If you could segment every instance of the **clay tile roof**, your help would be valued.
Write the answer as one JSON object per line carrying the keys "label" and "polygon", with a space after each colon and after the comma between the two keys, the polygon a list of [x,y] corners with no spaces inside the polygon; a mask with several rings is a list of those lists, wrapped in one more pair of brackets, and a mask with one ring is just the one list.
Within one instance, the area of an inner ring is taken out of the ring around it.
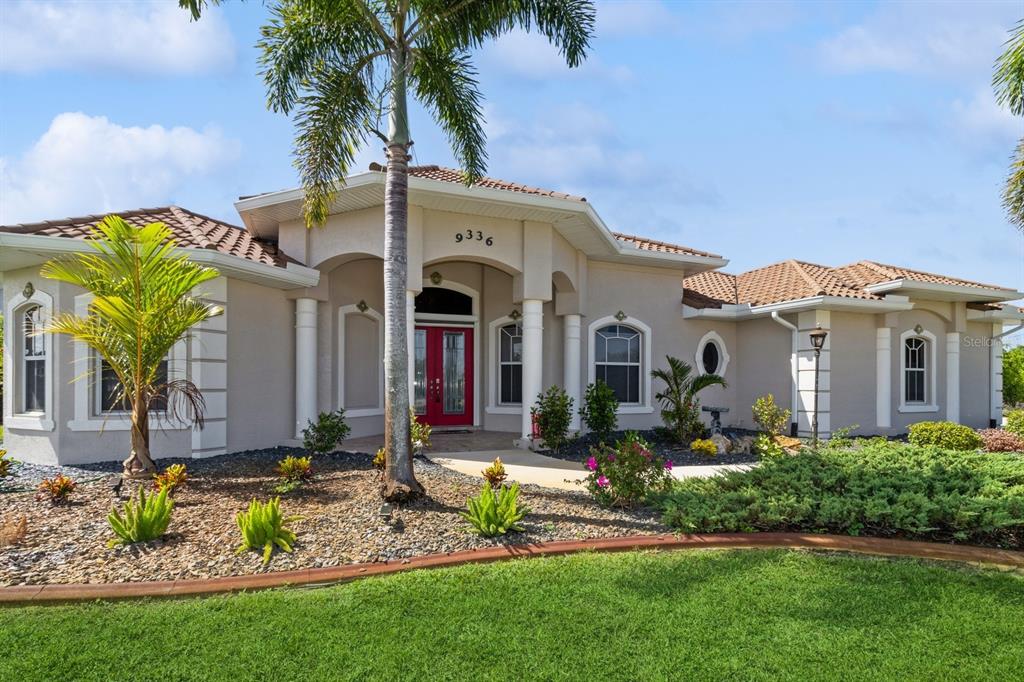
{"label": "clay tile roof", "polygon": [[987,284],[925,272],[897,266],[883,264],[872,261],[860,261],[835,270],[857,282],[858,286],[863,286],[901,279],[926,283],[962,286],[990,289],[1005,289],[1005,287]]}
{"label": "clay tile roof", "polygon": [[716,258],[721,258],[721,256],[683,246],[637,236],[618,233],[613,233],[616,239],[621,242],[635,247],[642,250],[673,254],[689,255]]}
{"label": "clay tile roof", "polygon": [[684,279],[683,304],[695,308],[721,308],[723,304],[738,304],[737,277],[720,271],[708,271]]}
{"label": "clay tile roof", "polygon": [[[585,202],[586,198],[552,190],[544,189],[508,181],[487,177],[483,177],[472,185],[473,186],[507,191],[538,196],[544,196]],[[457,184],[465,184],[463,171],[435,165],[409,166],[409,176]],[[386,167],[377,163],[370,163],[369,171],[384,172]]]}
{"label": "clay tile roof", "polygon": [[[282,267],[292,260],[277,249],[276,245],[256,238],[243,228],[174,206],[141,209],[114,213],[130,224],[139,227],[155,222],[163,222],[172,232],[179,245],[186,248],[209,249],[263,264]],[[90,237],[92,227],[109,214],[104,214],[6,226],[0,226],[0,232],[82,239]]]}

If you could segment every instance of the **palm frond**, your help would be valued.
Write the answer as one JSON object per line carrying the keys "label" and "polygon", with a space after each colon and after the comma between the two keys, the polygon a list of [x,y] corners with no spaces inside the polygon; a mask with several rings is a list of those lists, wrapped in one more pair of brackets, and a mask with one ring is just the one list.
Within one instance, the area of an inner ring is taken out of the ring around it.
{"label": "palm frond", "polygon": [[1007,219],[1020,230],[1024,231],[1024,137],[1018,143],[1011,164],[1009,172],[1002,195],[1002,203],[1007,215]]}
{"label": "palm frond", "polygon": [[1011,31],[1011,35],[1005,44],[1005,50],[996,61],[992,84],[996,94],[996,101],[1001,106],[1006,106],[1012,114],[1019,116],[1024,115],[1024,20],[1020,20]]}

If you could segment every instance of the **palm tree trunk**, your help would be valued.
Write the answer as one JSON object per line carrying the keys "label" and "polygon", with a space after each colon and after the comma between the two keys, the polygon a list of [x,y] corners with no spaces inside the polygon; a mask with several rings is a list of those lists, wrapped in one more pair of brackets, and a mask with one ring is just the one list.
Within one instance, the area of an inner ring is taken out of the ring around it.
{"label": "palm tree trunk", "polygon": [[147,477],[156,471],[156,466],[150,455],[148,417],[148,406],[140,395],[133,400],[131,419],[131,452],[129,456],[123,463],[123,475],[127,477]]}
{"label": "palm tree trunk", "polygon": [[403,501],[422,495],[424,491],[414,474],[410,429],[410,399],[408,387],[408,345],[406,321],[408,187],[409,136],[406,109],[405,61],[399,55],[395,60],[394,88],[392,95],[385,193],[384,301],[385,313],[385,446],[386,458],[384,498],[390,501]]}

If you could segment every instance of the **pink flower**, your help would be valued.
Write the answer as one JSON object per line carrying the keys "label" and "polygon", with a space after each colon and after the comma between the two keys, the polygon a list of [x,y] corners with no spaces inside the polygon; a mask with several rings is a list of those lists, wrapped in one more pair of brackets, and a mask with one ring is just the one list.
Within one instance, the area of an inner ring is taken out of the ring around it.
{"label": "pink flower", "polygon": [[614,454],[609,454],[608,457],[608,462],[611,463],[612,463],[616,461],[616,458]]}
{"label": "pink flower", "polygon": [[600,475],[597,480],[597,485],[602,488],[607,487],[609,483],[608,478],[604,475]]}
{"label": "pink flower", "polygon": [[666,460],[664,463],[664,468],[669,471],[671,471],[673,467],[673,462],[670,460]]}
{"label": "pink flower", "polygon": [[591,471],[596,471],[598,465],[595,456],[590,456],[586,463],[586,467]]}

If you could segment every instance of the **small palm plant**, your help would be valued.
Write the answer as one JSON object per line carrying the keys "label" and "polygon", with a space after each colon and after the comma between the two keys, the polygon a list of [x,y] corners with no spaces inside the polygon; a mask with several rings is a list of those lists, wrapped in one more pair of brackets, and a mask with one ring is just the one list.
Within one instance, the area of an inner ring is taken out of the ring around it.
{"label": "small palm plant", "polygon": [[186,255],[174,253],[177,245],[169,228],[158,222],[138,228],[111,214],[94,227],[87,243],[94,251],[51,260],[42,266],[42,276],[79,287],[94,295],[85,316],[67,313],[53,317],[42,332],[65,334],[93,349],[108,363],[120,383],[113,400],[130,406],[131,453],[123,463],[125,475],[153,474],[157,469],[149,453],[149,414],[154,402],[163,406],[169,419],[202,427],[205,403],[199,389],[187,378],[160,380],[159,367],[176,343],[196,325],[223,312],[219,306],[208,304],[193,296],[196,287],[218,276],[217,270],[191,262]]}
{"label": "small palm plant", "polygon": [[123,516],[115,507],[108,516],[108,522],[117,537],[108,542],[109,548],[119,544],[130,544],[138,542],[146,542],[158,538],[166,532],[175,503],[170,496],[170,487],[162,487],[159,493],[146,496],[144,486],[138,488],[138,501],[131,499],[125,503]]}
{"label": "small palm plant", "polygon": [[286,552],[291,552],[297,535],[284,525],[302,519],[301,515],[285,517],[281,511],[279,498],[275,497],[265,504],[253,499],[247,511],[238,513],[236,517],[236,521],[242,535],[242,543],[236,551],[236,555],[249,550],[263,550],[263,565],[268,563],[275,546]]}
{"label": "small palm plant", "polygon": [[685,362],[672,356],[666,356],[668,369],[659,368],[651,371],[652,378],[662,381],[666,387],[654,395],[662,406],[661,415],[666,427],[678,442],[685,443],[702,430],[699,419],[699,401],[696,396],[701,391],[711,386],[728,387],[723,377],[716,374],[694,375],[692,367]]}

